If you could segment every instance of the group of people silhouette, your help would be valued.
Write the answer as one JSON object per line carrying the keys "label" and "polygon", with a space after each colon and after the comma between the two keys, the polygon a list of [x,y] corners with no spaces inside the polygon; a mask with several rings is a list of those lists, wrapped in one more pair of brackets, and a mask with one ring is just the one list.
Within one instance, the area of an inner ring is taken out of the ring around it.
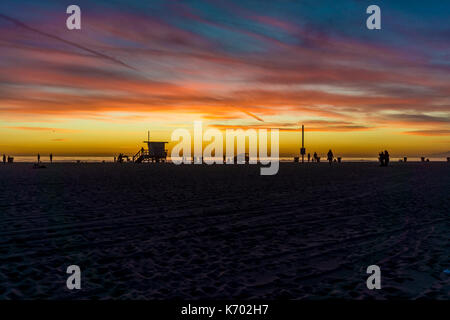
{"label": "group of people silhouette", "polygon": [[309,152],[307,155],[307,161],[310,162],[310,161],[315,162],[320,162],[320,156],[319,158],[317,154],[315,151],[313,157],[311,160],[311,155]]}
{"label": "group of people silhouette", "polygon": [[[125,158],[127,162],[130,161],[130,160],[128,156],[121,153],[120,153],[118,157],[117,156],[117,160],[115,156],[114,158],[114,162],[123,163],[125,160]],[[142,147],[142,153],[144,149]]]}
{"label": "group of people silhouette", "polygon": [[[41,156],[39,152],[37,155],[38,164],[39,163],[41,162]],[[54,154],[50,153],[49,157],[51,164],[53,161],[53,155]]]}
{"label": "group of people silhouette", "polygon": [[388,166],[390,160],[389,157],[390,157],[388,151],[386,150],[383,152],[382,150],[379,154],[379,158],[380,166]]}
{"label": "group of people silhouette", "polygon": [[[383,151],[379,153],[379,158],[380,166],[388,166],[390,160],[390,156],[387,150]],[[316,154],[318,153],[314,152],[313,157],[313,159],[311,159],[311,155],[309,152],[307,155],[307,159],[309,163],[311,161],[316,162],[320,162],[320,157]],[[336,163],[336,159],[334,159],[334,155],[331,149],[330,148],[327,154],[327,162],[328,160],[330,167],[332,163],[334,160]],[[338,158],[338,159],[340,163],[341,158]]]}
{"label": "group of people silhouette", "polygon": [[[307,161],[309,162],[311,161],[316,162],[320,162],[320,158],[317,154],[317,152],[314,152],[313,157],[313,159],[311,159],[311,155],[309,152],[307,155]],[[327,154],[327,160],[328,160],[330,165],[332,164],[334,157],[332,150],[330,149]]]}
{"label": "group of people silhouette", "polygon": [[14,159],[12,156],[6,156],[4,153],[3,155],[3,164],[6,164],[8,161],[8,163],[12,163]]}

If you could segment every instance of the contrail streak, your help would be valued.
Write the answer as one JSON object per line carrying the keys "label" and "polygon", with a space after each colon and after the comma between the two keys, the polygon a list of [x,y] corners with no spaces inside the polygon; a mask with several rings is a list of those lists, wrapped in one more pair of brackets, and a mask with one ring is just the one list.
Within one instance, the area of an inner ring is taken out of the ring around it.
{"label": "contrail streak", "polygon": [[245,110],[240,109],[238,110],[250,116],[259,121],[263,122],[265,121],[261,118],[250,112]]}
{"label": "contrail streak", "polygon": [[[0,18],[11,22],[18,26],[28,30],[42,35],[47,37],[61,42],[90,53],[97,57],[107,60],[119,65],[135,71],[140,72],[137,69],[113,57],[109,56],[97,51],[90,49],[86,47],[59,37],[40,30],[29,26],[22,22],[14,18],[7,16],[3,14],[0,14]],[[241,109],[235,108],[242,112],[261,122],[265,122],[263,119],[248,111]]]}
{"label": "contrail streak", "polygon": [[64,39],[54,35],[45,32],[35,28],[31,27],[16,19],[5,15],[0,13],[0,17],[15,24],[18,26],[45,36],[62,42],[69,45],[88,52],[100,58],[108,60],[117,64],[133,70],[138,72],[138,70],[117,59],[94,50],[88,48],[78,44]]}

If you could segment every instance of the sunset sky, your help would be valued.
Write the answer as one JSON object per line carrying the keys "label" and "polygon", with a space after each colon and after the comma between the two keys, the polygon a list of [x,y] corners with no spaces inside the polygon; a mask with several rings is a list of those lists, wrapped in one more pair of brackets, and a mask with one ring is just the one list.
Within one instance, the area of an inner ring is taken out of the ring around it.
{"label": "sunset sky", "polygon": [[[193,120],[204,120],[204,126],[223,128],[280,128],[280,154],[284,156],[298,154],[300,146],[299,124],[306,124],[306,151],[324,153],[331,147],[338,156],[376,156],[380,150],[389,149],[394,156],[418,156],[448,152],[450,146],[450,2],[434,0],[424,1],[343,0],[253,1],[162,1],[114,0],[95,1],[1,0],[0,5],[0,153],[22,155],[51,152],[61,155],[111,155],[123,152],[130,154],[140,149],[149,129],[153,139],[170,141],[171,132],[177,128],[192,128]],[[69,31],[66,27],[66,7],[71,4],[80,5],[82,13],[82,30]],[[372,4],[381,6],[382,30],[366,29],[366,7]]]}

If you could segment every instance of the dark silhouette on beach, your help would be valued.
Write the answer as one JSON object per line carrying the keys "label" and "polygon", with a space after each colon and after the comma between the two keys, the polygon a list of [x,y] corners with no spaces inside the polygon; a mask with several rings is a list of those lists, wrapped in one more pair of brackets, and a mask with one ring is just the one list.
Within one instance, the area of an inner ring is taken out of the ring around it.
{"label": "dark silhouette on beach", "polygon": [[40,158],[41,158],[39,153],[38,152],[37,157],[38,162],[33,164],[33,168],[36,169],[40,169],[45,168],[47,167],[43,164],[41,164]]}
{"label": "dark silhouette on beach", "polygon": [[308,162],[310,162],[311,156],[309,152],[307,155]]}
{"label": "dark silhouette on beach", "polygon": [[6,156],[7,155],[3,154],[3,163],[6,164]]}
{"label": "dark silhouette on beach", "polygon": [[129,156],[124,154],[120,153],[118,157],[117,158],[117,162],[119,163],[123,163],[125,160],[125,158],[128,163],[130,160]]}
{"label": "dark silhouette on beach", "polygon": [[388,166],[390,158],[389,154],[387,150],[383,151],[385,152],[380,152],[379,154],[379,158],[380,166]]}
{"label": "dark silhouette on beach", "polygon": [[50,157],[50,161],[52,164],[53,158],[52,152],[49,157]]}
{"label": "dark silhouette on beach", "polygon": [[331,166],[333,159],[333,153],[331,149],[330,149],[327,154],[327,160],[329,161],[329,165]]}

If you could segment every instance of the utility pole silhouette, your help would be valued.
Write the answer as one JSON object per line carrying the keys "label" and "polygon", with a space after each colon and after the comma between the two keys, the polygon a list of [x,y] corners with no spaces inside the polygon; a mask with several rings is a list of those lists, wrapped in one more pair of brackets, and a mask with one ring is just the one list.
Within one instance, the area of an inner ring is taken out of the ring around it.
{"label": "utility pole silhouette", "polygon": [[306,151],[304,147],[304,126],[302,123],[302,147],[300,151],[302,158],[302,163],[304,163],[304,159],[305,151]]}

